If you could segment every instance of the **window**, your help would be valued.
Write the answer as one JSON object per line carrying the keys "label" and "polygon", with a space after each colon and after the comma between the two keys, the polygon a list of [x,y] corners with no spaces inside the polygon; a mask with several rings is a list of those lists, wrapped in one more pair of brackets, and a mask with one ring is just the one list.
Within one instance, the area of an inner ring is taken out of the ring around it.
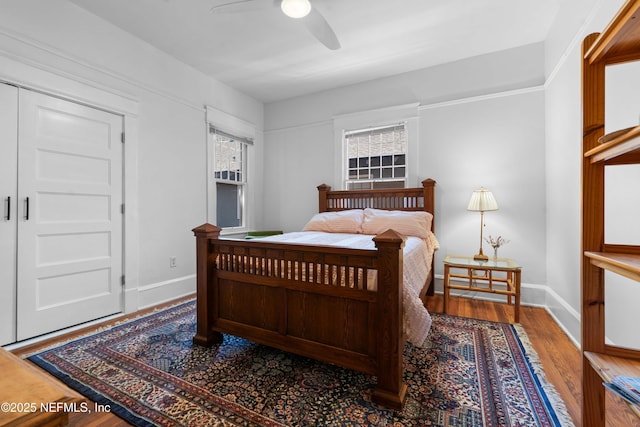
{"label": "window", "polygon": [[407,134],[406,127],[403,123],[396,125],[348,131],[344,131],[345,167],[345,188],[350,189],[385,188],[400,188],[405,187],[407,176],[407,163],[406,159],[407,145]]}
{"label": "window", "polygon": [[214,128],[210,126],[213,142],[213,177],[216,189],[216,226],[223,228],[245,227],[245,222],[244,214],[247,161],[247,147],[252,141],[246,138],[237,137]]}

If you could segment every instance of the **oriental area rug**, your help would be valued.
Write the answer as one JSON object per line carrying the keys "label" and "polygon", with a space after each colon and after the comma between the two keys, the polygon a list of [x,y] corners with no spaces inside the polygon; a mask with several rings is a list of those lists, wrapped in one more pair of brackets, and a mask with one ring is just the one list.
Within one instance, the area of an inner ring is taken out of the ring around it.
{"label": "oriental area rug", "polygon": [[136,426],[457,426],[572,426],[564,405],[545,379],[527,338],[520,326],[432,313],[433,325],[428,340],[423,349],[407,344],[404,351],[404,379],[408,386],[407,402],[402,412],[386,409],[371,402],[370,395],[375,383],[374,377],[277,350],[226,334],[222,344],[208,349],[191,344],[195,329],[195,302],[189,301],[43,351],[28,358],[74,389]]}

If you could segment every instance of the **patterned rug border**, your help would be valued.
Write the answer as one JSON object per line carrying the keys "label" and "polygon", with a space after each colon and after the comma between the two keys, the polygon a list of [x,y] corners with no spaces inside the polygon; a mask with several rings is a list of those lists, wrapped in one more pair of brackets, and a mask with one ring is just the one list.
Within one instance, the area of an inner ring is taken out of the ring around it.
{"label": "patterned rug border", "polygon": [[531,375],[536,381],[538,386],[543,390],[550,406],[553,409],[559,423],[563,426],[573,426],[574,424],[563,400],[553,384],[547,380],[538,354],[534,348],[530,340],[528,335],[521,324],[510,324],[515,331],[521,347],[528,360],[530,368],[535,375]]}
{"label": "patterned rug border", "polygon": [[61,372],[53,365],[41,359],[29,359],[34,363],[54,376],[76,391],[92,401],[109,408],[111,412],[130,424],[141,427],[156,427],[156,425],[147,419],[138,414],[134,413],[125,407],[111,399],[107,398],[97,391],[86,385],[72,378],[67,374]]}
{"label": "patterned rug border", "polygon": [[[513,335],[526,361],[525,365],[535,382],[537,388],[544,392],[540,394],[548,413],[557,425],[564,426],[574,426],[573,422],[562,399],[553,385],[547,380],[538,355],[533,347],[525,330],[520,324],[512,324],[438,313],[433,313],[438,316],[463,319],[469,321],[476,321],[494,324],[506,325],[513,331]],[[102,405],[108,405],[113,413],[128,422],[140,426],[151,427],[157,425],[149,419],[138,413],[133,412],[126,407],[109,398],[105,397],[102,393],[62,372],[57,367],[38,357],[29,359],[49,372],[88,398]],[[22,356],[24,358],[29,358],[75,342],[80,342],[116,328],[121,328],[149,317],[156,316],[163,312],[192,304],[196,299],[188,299],[169,305],[129,318],[118,320],[65,341],[50,345],[45,348],[40,348]],[[266,426],[286,426],[273,419],[267,419],[248,408],[241,407],[244,413],[253,413],[257,418],[249,416],[249,418],[254,418],[255,425]]]}
{"label": "patterned rug border", "polygon": [[109,405],[110,411],[111,412],[131,424],[142,427],[156,427],[156,424],[138,414],[134,413],[124,406],[104,396],[103,394],[62,372],[58,368],[42,359],[38,358],[31,359],[31,357],[69,344],[73,342],[78,342],[89,339],[97,335],[115,328],[123,327],[130,323],[136,322],[149,317],[154,316],[166,311],[188,305],[195,302],[195,298],[191,298],[186,300],[165,306],[155,308],[148,312],[143,314],[135,315],[133,317],[114,321],[83,334],[67,340],[53,344],[49,346],[35,350],[21,356],[23,359],[27,359],[44,369],[70,387],[94,402],[101,405]]}

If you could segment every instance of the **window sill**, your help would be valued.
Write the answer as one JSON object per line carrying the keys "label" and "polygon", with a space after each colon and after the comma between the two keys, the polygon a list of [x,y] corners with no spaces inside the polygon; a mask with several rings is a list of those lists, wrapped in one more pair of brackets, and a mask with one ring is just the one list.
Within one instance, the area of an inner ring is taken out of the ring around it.
{"label": "window sill", "polygon": [[249,230],[249,229],[245,227],[240,227],[242,228],[229,228],[225,229],[223,228],[220,233],[220,236],[230,238],[244,238],[244,237]]}

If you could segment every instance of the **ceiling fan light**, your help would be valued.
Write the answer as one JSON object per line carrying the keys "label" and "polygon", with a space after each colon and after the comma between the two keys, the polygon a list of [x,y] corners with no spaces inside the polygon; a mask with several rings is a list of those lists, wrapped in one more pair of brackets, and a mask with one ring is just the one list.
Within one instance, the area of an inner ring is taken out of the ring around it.
{"label": "ceiling fan light", "polygon": [[282,0],[281,4],[281,8],[284,14],[292,18],[301,18],[309,14],[311,7],[311,3],[307,0]]}

